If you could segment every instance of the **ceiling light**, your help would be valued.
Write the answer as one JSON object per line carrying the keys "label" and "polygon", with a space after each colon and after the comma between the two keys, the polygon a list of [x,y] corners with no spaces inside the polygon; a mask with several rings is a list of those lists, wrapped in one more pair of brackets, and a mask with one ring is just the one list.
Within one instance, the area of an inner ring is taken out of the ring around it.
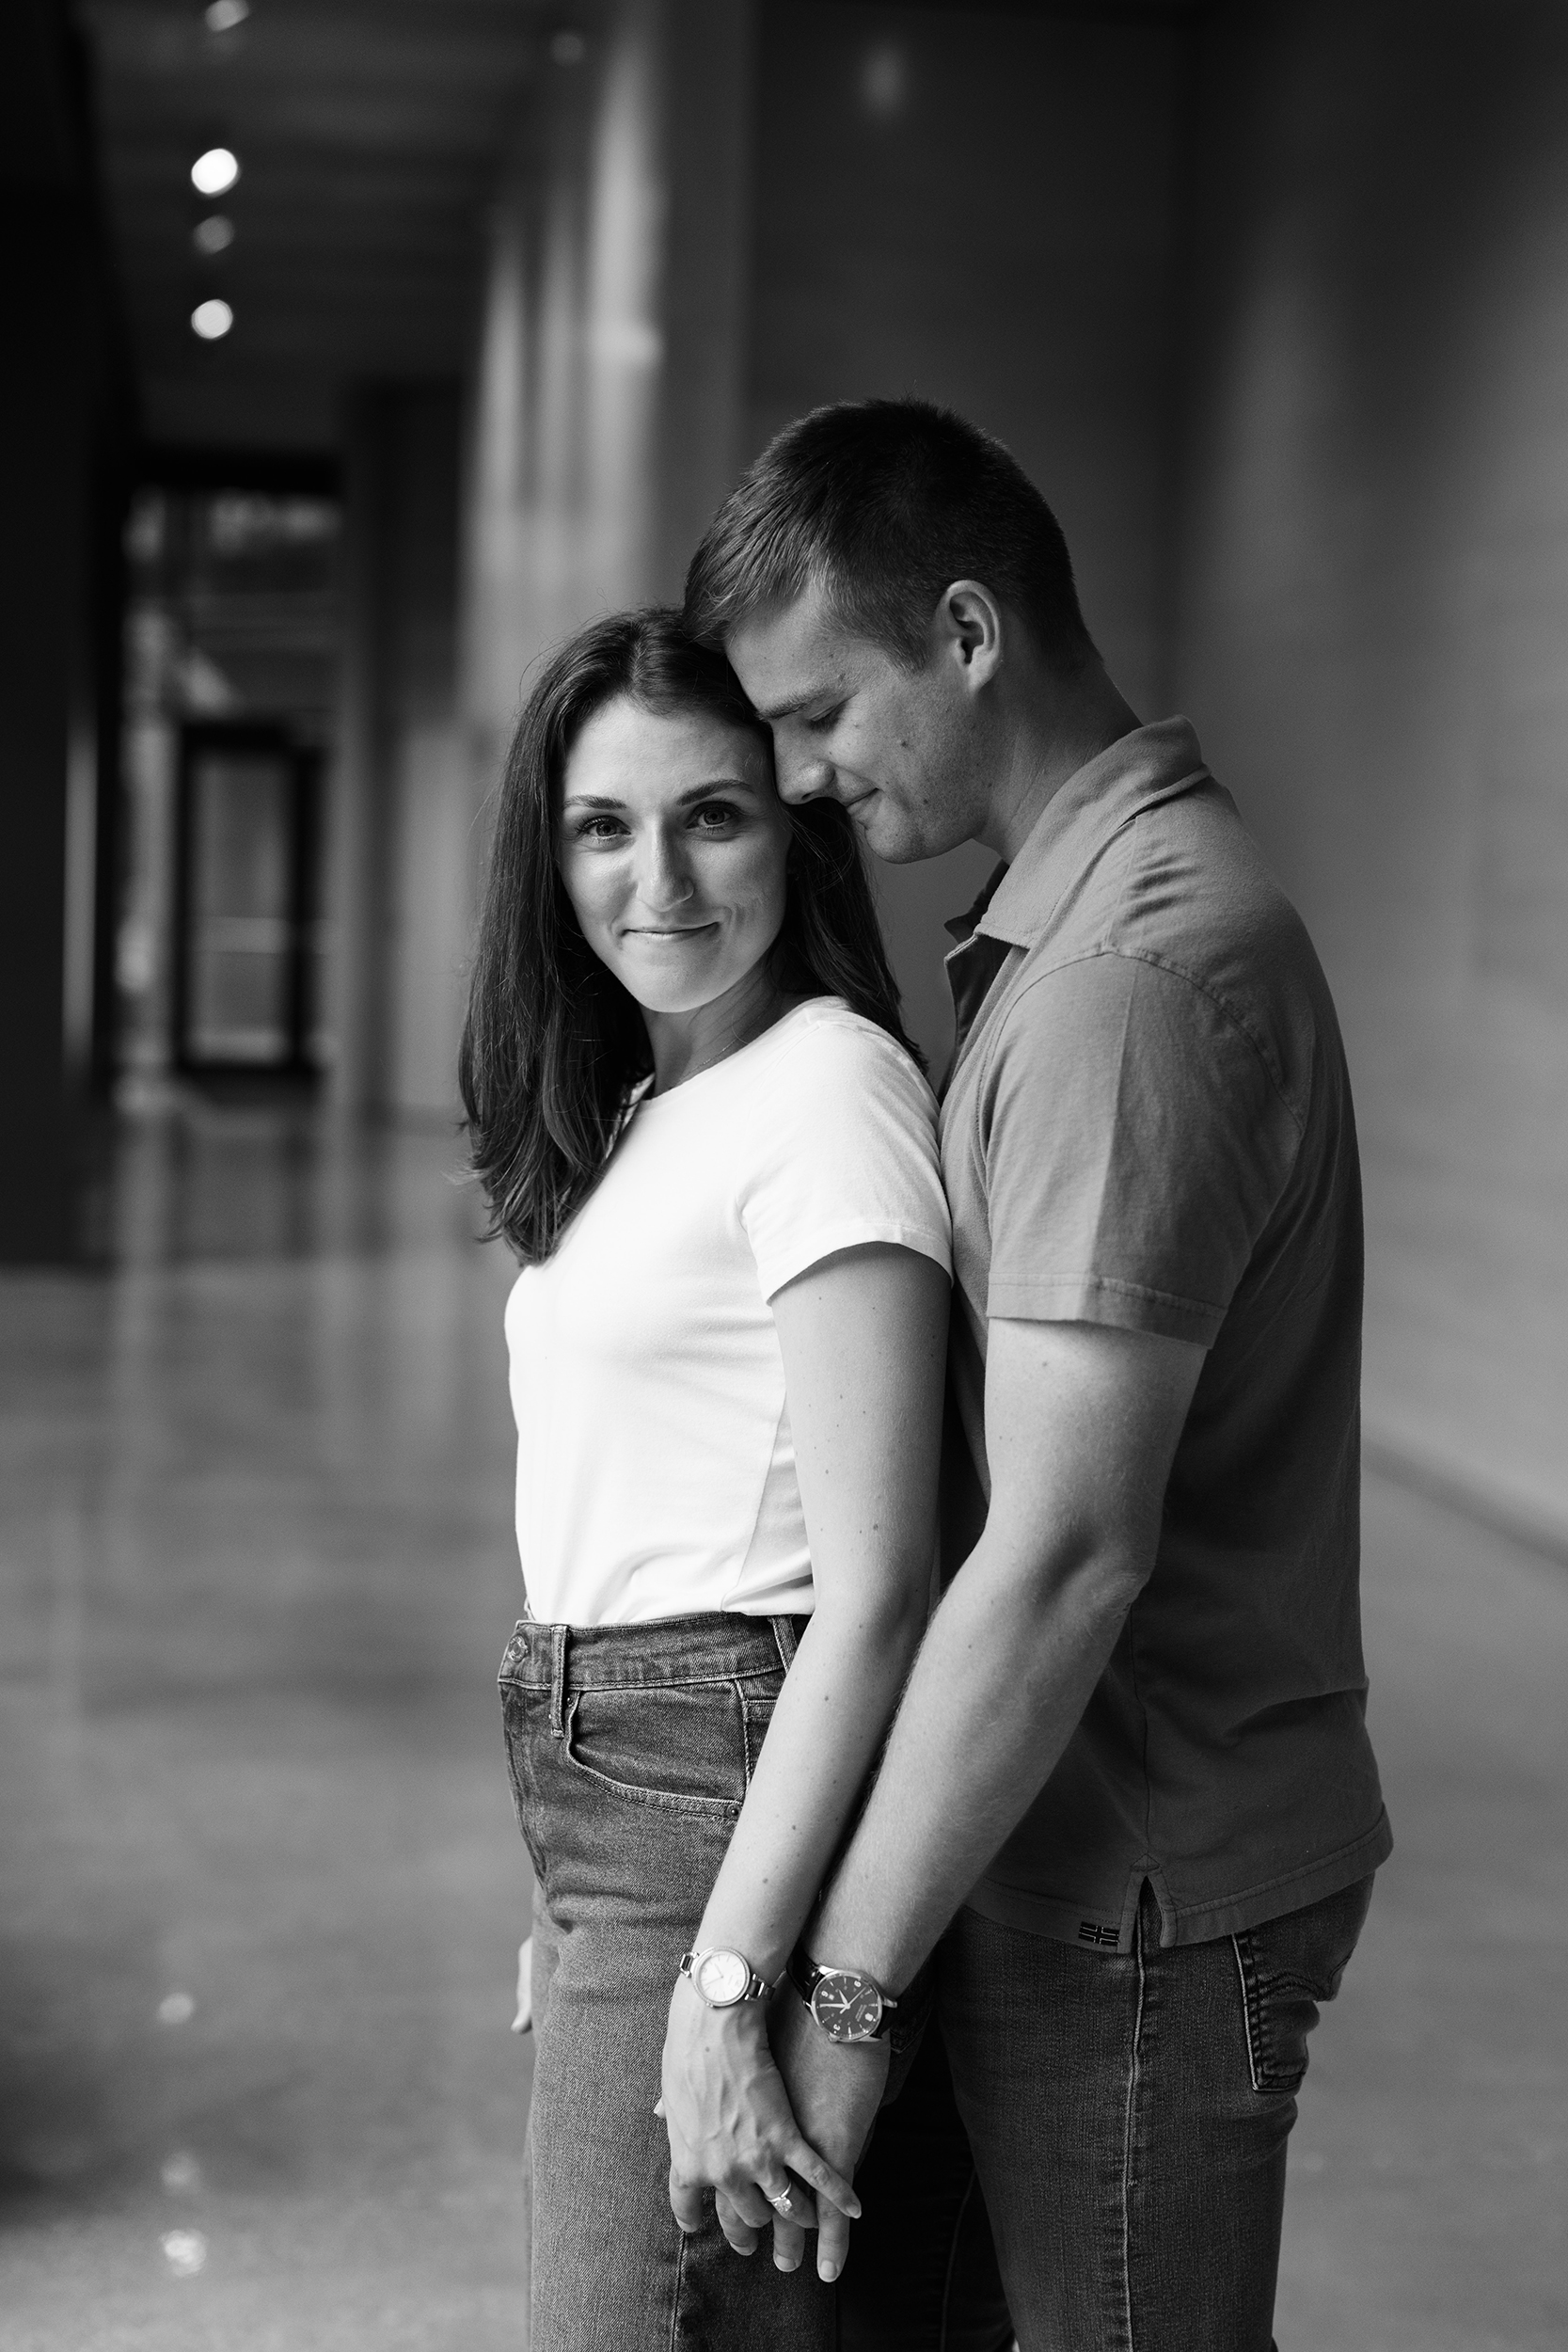
{"label": "ceiling light", "polygon": [[204,11],[205,24],[212,32],[221,34],[233,29],[246,19],[250,12],[249,0],[211,0]]}
{"label": "ceiling light", "polygon": [[216,147],[202,153],[192,166],[190,175],[192,183],[199,193],[208,197],[221,195],[233,186],[239,176],[240,167],[236,156],[226,148]]}
{"label": "ceiling light", "polygon": [[582,35],[572,30],[563,30],[555,34],[550,42],[550,54],[553,61],[560,66],[574,66],[582,62],[586,55],[587,44]]}
{"label": "ceiling light", "polygon": [[198,252],[213,257],[227,249],[234,240],[235,231],[233,222],[223,215],[215,214],[200,219],[193,232],[193,242]]}
{"label": "ceiling light", "polygon": [[211,342],[221,339],[230,331],[233,324],[233,312],[229,303],[216,296],[203,301],[192,311],[190,322],[192,329],[200,340]]}

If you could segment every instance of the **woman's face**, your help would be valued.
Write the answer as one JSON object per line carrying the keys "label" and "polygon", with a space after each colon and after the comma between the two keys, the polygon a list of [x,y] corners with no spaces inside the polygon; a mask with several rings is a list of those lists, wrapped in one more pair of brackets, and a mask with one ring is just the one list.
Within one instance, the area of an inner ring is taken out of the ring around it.
{"label": "woman's face", "polygon": [[777,939],[784,917],[789,824],[775,789],[770,753],[765,738],[705,713],[658,714],[622,695],[586,721],[566,761],[559,822],[559,869],[584,936],[593,949],[646,1011],[663,1013],[691,1012],[723,995],[755,969]]}

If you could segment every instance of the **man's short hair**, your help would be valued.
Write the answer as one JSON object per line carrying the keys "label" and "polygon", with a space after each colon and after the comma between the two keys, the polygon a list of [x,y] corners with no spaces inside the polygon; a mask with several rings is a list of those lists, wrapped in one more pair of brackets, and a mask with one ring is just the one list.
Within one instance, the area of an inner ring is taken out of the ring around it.
{"label": "man's short hair", "polygon": [[820,407],[784,428],[752,464],[710,524],[688,570],[684,620],[689,631],[709,642],[721,642],[753,612],[819,585],[842,624],[911,668],[925,660],[930,619],[944,587],[964,577],[984,584],[1026,624],[1041,655],[1056,666],[1077,668],[1096,655],[1080,610],[1066,538],[1045,501],[1003,444],[952,412],[916,399],[879,399]]}

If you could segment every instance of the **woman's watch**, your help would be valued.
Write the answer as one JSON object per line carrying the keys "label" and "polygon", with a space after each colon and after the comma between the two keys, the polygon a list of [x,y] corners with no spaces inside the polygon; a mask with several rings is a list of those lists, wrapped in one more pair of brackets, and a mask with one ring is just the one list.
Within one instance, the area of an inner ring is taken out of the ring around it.
{"label": "woman's watch", "polygon": [[819,2027],[835,2042],[867,2042],[890,2035],[896,2000],[883,1992],[874,1979],[863,1972],[817,1964],[801,1948],[798,1946],[788,1963],[789,1979]]}
{"label": "woman's watch", "polygon": [[715,2009],[732,2008],[743,2002],[766,1997],[772,1989],[741,1953],[722,1947],[689,1951],[681,1957],[677,1975],[686,1978],[707,2005]]}

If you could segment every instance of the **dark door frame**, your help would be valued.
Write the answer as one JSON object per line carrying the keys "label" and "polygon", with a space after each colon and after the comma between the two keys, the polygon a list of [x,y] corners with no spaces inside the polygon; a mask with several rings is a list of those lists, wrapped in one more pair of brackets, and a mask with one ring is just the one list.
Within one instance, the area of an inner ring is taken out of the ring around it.
{"label": "dark door frame", "polygon": [[[309,1050],[316,1009],[312,1002],[313,942],[318,914],[318,854],[321,755],[316,749],[300,743],[287,724],[277,720],[213,720],[187,721],[182,725],[178,766],[171,1051],[173,1065],[183,1074],[218,1077],[269,1076],[315,1077],[320,1070]],[[288,763],[292,780],[290,809],[289,945],[286,987],[286,1056],[274,1062],[227,1061],[195,1054],[190,1043],[191,977],[195,812],[194,770],[199,755],[212,750],[276,754]]]}

